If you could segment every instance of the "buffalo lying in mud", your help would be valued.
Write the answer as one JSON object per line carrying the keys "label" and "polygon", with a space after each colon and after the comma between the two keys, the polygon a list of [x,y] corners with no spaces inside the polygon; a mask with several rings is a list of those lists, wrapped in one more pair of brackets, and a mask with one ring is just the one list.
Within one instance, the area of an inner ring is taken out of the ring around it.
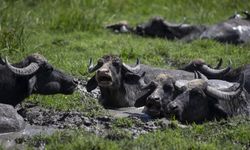
{"label": "buffalo lying in mud", "polygon": [[244,86],[245,80],[242,74],[240,81],[240,85],[237,83],[232,83],[221,80],[208,80],[196,79],[188,81],[186,80],[179,80],[175,81],[170,77],[166,75],[160,75],[157,80],[155,80],[143,88],[146,89],[151,89],[145,94],[149,95],[147,99],[145,99],[146,103],[144,112],[154,117],[162,117],[164,116],[168,118],[174,116],[180,121],[184,123],[188,122],[193,122],[200,123],[206,120],[209,120],[225,118],[236,115],[249,115],[250,111],[249,101],[249,97],[248,93],[244,90]]}
{"label": "buffalo lying in mud", "polygon": [[198,71],[205,75],[208,79],[217,79],[224,80],[230,82],[238,82],[239,79],[241,74],[244,73],[245,77],[245,84],[244,88],[250,93],[250,64],[244,65],[235,69],[233,69],[229,66],[223,69],[219,69],[222,63],[222,61],[221,59],[216,68],[212,68],[207,65],[204,60],[198,59],[192,61],[180,69],[183,70],[192,72],[197,71]]}
{"label": "buffalo lying in mud", "polygon": [[[104,107],[109,108],[114,108],[134,106],[134,104],[137,98],[141,94],[141,86],[148,83],[156,77],[159,73],[163,73],[168,74],[172,76],[177,79],[184,79],[189,80],[194,79],[193,73],[181,70],[168,70],[156,68],[151,67],[146,65],[140,64],[138,59],[136,65],[132,67],[122,62],[122,60],[118,56],[108,55],[102,57],[95,66],[92,63],[92,58],[90,61],[89,72],[96,72],[94,76],[89,80],[86,87],[88,92],[89,92],[98,87],[100,88],[101,94],[100,98],[100,102]],[[145,104],[141,103],[139,104],[142,106]]]}
{"label": "buffalo lying in mud", "polygon": [[250,41],[250,14],[246,11],[241,13],[246,16],[244,17],[239,14],[236,14],[224,21],[214,25],[209,26],[203,25],[178,24],[169,23],[160,17],[156,17],[152,18],[149,22],[142,24],[138,25],[134,28],[130,27],[126,21],[123,21],[116,24],[106,26],[106,28],[110,29],[116,32],[127,33],[133,33],[138,35],[145,36],[165,38],[171,40],[179,39],[185,41],[191,41],[197,39],[212,39],[224,43],[229,43],[236,44],[245,43]]}
{"label": "buffalo lying in mud", "polygon": [[72,94],[77,85],[75,80],[70,76],[66,75],[60,71],[52,67],[42,55],[36,53],[29,56],[22,61],[18,63],[14,64],[10,64],[7,59],[1,61],[0,68],[1,72],[0,77],[0,103],[11,104],[9,105],[15,106],[22,101],[27,97],[32,94],[54,94],[58,93],[67,94]]}

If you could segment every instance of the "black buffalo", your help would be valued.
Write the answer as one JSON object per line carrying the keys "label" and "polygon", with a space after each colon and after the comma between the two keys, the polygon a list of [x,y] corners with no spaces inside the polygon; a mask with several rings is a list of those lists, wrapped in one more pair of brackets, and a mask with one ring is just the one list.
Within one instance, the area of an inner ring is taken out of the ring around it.
{"label": "black buffalo", "polygon": [[174,116],[180,121],[184,123],[188,123],[193,122],[200,123],[206,120],[210,120],[231,117],[237,115],[249,115],[250,111],[249,106],[249,97],[248,93],[244,89],[244,77],[238,86],[235,84],[226,88],[222,88],[211,86],[217,84],[222,84],[216,80],[216,83],[209,83],[209,81],[198,79],[186,82],[181,81],[177,81],[176,85],[182,92],[172,101],[166,106],[165,111],[165,116],[169,117]]}
{"label": "black buffalo", "polygon": [[231,69],[231,64],[226,67],[227,68],[220,69],[221,66],[223,61],[224,60],[220,59],[216,67],[214,68],[210,67],[212,66],[208,64],[202,59],[198,59],[194,60],[180,68],[178,69],[192,72],[198,71],[200,72],[206,76],[210,79],[219,79],[217,78],[226,75],[232,68]]}
{"label": "black buffalo", "polygon": [[244,77],[242,75],[240,80],[241,86],[237,83],[233,83],[221,80],[205,80],[201,79],[189,80],[174,80],[171,76],[164,74],[160,74],[149,84],[143,87],[143,90],[146,89],[149,91],[144,94],[148,96],[139,98],[140,101],[145,101],[145,107],[144,112],[153,117],[168,117],[174,116],[183,123],[188,122],[193,122],[200,123],[205,120],[211,120],[216,118],[218,119],[240,114],[248,114],[250,110],[248,103],[248,93],[243,89],[245,81]]}
{"label": "black buffalo", "polygon": [[66,75],[60,71],[56,69],[54,69],[52,65],[51,66],[43,56],[36,53],[29,56],[19,63],[11,64],[8,61],[6,57],[5,61],[1,60],[0,67],[1,74],[0,75],[0,103],[11,104],[9,105],[15,106],[22,101],[27,97],[32,94],[54,94],[58,93],[67,94],[72,94],[76,88],[77,82],[70,76]]}
{"label": "black buffalo", "polygon": [[176,96],[178,92],[177,91],[175,88],[175,79],[171,76],[167,74],[158,74],[155,79],[148,84],[143,86],[142,89],[147,91],[140,97],[136,100],[135,107],[140,107],[144,105],[144,112],[149,115],[153,117],[163,117],[164,115],[164,109],[169,102],[173,100]]}
{"label": "black buffalo", "polygon": [[224,21],[214,25],[209,26],[205,25],[176,24],[170,23],[159,17],[155,17],[151,19],[146,23],[138,25],[134,29],[127,24],[127,22],[121,22],[117,24],[107,26],[106,28],[108,28],[116,32],[128,32],[143,36],[158,37],[165,38],[171,40],[179,39],[185,41],[191,41],[197,39],[212,39],[220,42],[236,44],[245,43],[250,41],[250,13],[246,12],[242,12],[245,16],[244,18],[239,14],[237,14]]}
{"label": "black buffalo", "polygon": [[222,61],[221,59],[216,68],[212,68],[207,65],[203,60],[199,59],[192,61],[186,65],[183,65],[185,66],[179,69],[192,72],[197,71],[198,71],[205,75],[208,79],[217,79],[224,80],[230,82],[238,82],[240,78],[240,75],[243,74],[245,75],[245,87],[244,87],[250,94],[250,66],[249,64],[233,69],[230,65],[227,67],[223,69],[219,69],[222,63]]}
{"label": "black buffalo", "polygon": [[[136,66],[132,67],[123,63],[119,57],[111,55],[107,55],[102,57],[94,67],[91,59],[89,67],[89,72],[96,72],[94,76],[89,80],[86,87],[88,92],[89,92],[98,87],[100,88],[101,94],[100,101],[103,106],[107,108],[114,108],[134,106],[135,102],[140,95],[143,95],[141,88],[143,85],[148,83],[155,78],[158,74],[163,73],[168,74],[172,76],[177,79],[188,79],[186,80],[194,79],[194,74],[186,71],[178,70],[168,70],[156,68],[141,64],[137,60]],[[139,101],[138,105],[142,106],[145,104]]]}

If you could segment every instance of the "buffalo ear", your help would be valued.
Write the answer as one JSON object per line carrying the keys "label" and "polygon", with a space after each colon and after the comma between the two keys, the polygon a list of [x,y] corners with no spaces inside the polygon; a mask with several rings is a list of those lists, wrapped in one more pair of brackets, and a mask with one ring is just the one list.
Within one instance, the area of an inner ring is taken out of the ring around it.
{"label": "buffalo ear", "polygon": [[98,85],[97,81],[96,80],[95,76],[94,76],[89,80],[88,81],[86,87],[87,91],[90,92],[95,89]]}
{"label": "buffalo ear", "polygon": [[134,106],[136,107],[140,107],[145,106],[146,102],[146,98],[148,97],[143,95],[142,97],[138,98],[135,102]]}
{"label": "buffalo ear", "polygon": [[139,98],[136,99],[134,106],[137,107],[141,107],[146,105],[146,101],[147,97],[151,95],[154,90],[153,88],[152,90],[146,91],[148,92],[143,92],[143,96],[142,94]]}
{"label": "buffalo ear", "polygon": [[28,96],[31,95],[34,89],[35,84],[37,80],[36,76],[31,77],[28,81]]}

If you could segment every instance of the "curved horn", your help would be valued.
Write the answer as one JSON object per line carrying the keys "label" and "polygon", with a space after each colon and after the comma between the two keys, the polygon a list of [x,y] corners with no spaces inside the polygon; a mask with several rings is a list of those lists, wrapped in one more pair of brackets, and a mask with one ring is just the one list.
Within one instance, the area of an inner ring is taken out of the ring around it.
{"label": "curved horn", "polygon": [[221,99],[224,100],[230,100],[240,95],[243,90],[245,82],[245,80],[244,73],[241,77],[241,82],[239,87],[234,91],[229,92],[221,91],[212,87],[208,86],[206,89],[207,94],[215,98]]}
{"label": "curved horn", "polygon": [[218,63],[214,69],[220,69],[220,66],[221,68],[223,61],[221,57],[218,62]]}
{"label": "curved horn", "polygon": [[95,65],[94,67],[92,58],[89,59],[88,72],[90,73],[94,72],[98,69],[103,65],[103,61],[98,61],[97,65]]}
{"label": "curved horn", "polygon": [[123,65],[124,69],[125,69],[130,72],[132,72],[140,69],[140,62],[139,58],[137,58],[136,65],[133,67],[130,66],[125,64],[124,62]]}
{"label": "curved horn", "polygon": [[211,68],[208,66],[204,64],[205,65],[202,65],[200,69],[202,73],[208,74],[214,76],[223,75],[227,73],[231,70],[231,66],[230,65],[227,67],[223,69],[215,69]]}
{"label": "curved horn", "polygon": [[194,71],[194,79],[199,79],[199,77],[197,71]]}
{"label": "curved horn", "polygon": [[201,79],[207,81],[208,79],[205,75],[198,71],[196,71],[198,78],[199,79]]}
{"label": "curved horn", "polygon": [[14,73],[18,75],[24,76],[33,74],[34,73],[39,69],[39,65],[38,64],[33,62],[31,63],[26,67],[22,68],[18,68],[13,66],[8,62],[7,57],[5,57],[5,62],[7,67]]}

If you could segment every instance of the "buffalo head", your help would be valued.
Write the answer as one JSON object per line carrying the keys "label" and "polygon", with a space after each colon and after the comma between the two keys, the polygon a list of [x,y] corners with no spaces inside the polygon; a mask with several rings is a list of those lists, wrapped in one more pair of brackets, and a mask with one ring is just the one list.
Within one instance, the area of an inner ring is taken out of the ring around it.
{"label": "buffalo head", "polygon": [[146,113],[153,117],[160,117],[162,116],[164,111],[164,107],[172,100],[173,100],[175,93],[175,89],[174,84],[175,82],[174,78],[166,74],[160,74],[155,78],[156,79],[143,87],[143,90],[149,90],[145,94],[138,99],[137,100],[135,104],[136,107],[140,107],[145,105],[145,110],[144,108],[145,113]]}
{"label": "buffalo head", "polygon": [[[138,90],[137,86],[140,81],[141,77],[138,72],[139,72],[140,68],[139,60],[137,58],[137,64],[133,67],[132,67],[123,63],[121,59],[117,56],[111,55],[106,55],[108,56],[104,56],[98,60],[98,63],[94,66],[91,58],[89,65],[88,70],[91,74],[91,72],[95,72],[95,74],[88,82],[86,86],[87,91],[89,92],[96,88],[97,86],[100,88],[101,94],[101,99],[103,100],[102,104],[106,107],[128,107],[133,105],[136,94],[135,94]],[[135,89],[131,89],[133,85],[136,85]]]}
{"label": "buffalo head", "polygon": [[229,89],[231,88],[221,90],[213,87],[208,84],[208,81],[197,79],[189,81],[181,80],[176,81],[175,86],[182,92],[172,101],[167,105],[165,112],[166,117],[175,116],[179,121],[184,122],[194,122],[199,123],[205,120],[210,120],[216,118],[222,118],[227,117],[227,112],[224,111],[223,105],[220,105],[220,101],[224,101],[228,103],[232,102],[235,99],[242,93],[244,85],[244,77],[242,77],[241,83],[239,87],[233,90]]}
{"label": "buffalo head", "polygon": [[[45,57],[39,54],[36,53],[29,56],[20,63],[15,65],[11,65],[5,57],[5,62],[8,69],[12,72],[18,77],[28,79],[28,94],[36,93],[39,94],[54,94],[58,93],[67,94],[72,94],[77,85],[77,81],[73,79],[74,78],[70,76],[65,74],[58,70],[53,68],[53,66],[49,64]],[[21,67],[21,66],[25,66],[26,67]]]}
{"label": "buffalo head", "polygon": [[125,80],[129,82],[129,79],[127,79],[130,75],[131,77],[133,76],[137,78],[139,77],[134,73],[135,71],[140,69],[140,66],[139,61],[137,58],[137,62],[135,67],[131,67],[122,62],[122,61],[118,56],[108,55],[106,56],[104,56],[98,60],[97,65],[93,66],[92,59],[90,59],[89,64],[88,71],[91,73],[96,71],[96,72],[95,76],[90,79],[87,85],[87,90],[90,91],[94,89],[98,86],[102,87],[119,88],[119,85],[120,87],[122,81]]}

